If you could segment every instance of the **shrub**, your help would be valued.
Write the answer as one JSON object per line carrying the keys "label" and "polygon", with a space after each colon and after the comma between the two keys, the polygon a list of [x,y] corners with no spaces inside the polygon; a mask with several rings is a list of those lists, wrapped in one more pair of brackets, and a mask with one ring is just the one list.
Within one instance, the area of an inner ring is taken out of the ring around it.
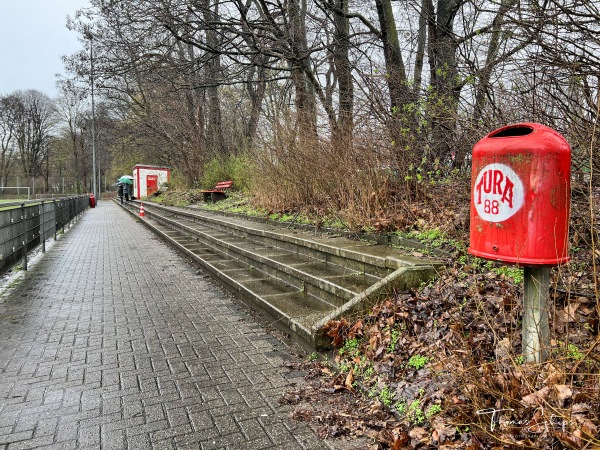
{"label": "shrub", "polygon": [[234,189],[245,191],[249,190],[254,174],[254,165],[249,157],[243,154],[238,155],[229,155],[224,158],[216,157],[209,161],[203,168],[201,183],[202,187],[209,189],[214,187],[218,182],[223,181],[232,180]]}

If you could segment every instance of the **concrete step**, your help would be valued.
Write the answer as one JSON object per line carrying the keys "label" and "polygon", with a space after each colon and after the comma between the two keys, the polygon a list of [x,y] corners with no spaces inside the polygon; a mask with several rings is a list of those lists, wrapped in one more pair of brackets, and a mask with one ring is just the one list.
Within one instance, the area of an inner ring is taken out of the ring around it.
{"label": "concrete step", "polygon": [[396,249],[371,242],[366,242],[322,234],[308,233],[244,219],[225,217],[201,210],[192,210],[184,208],[168,208],[157,205],[149,205],[155,210],[162,210],[173,217],[177,216],[188,218],[200,224],[204,224],[214,229],[218,229],[227,234],[249,239],[279,248],[286,248],[297,254],[318,257],[325,257],[327,261],[335,264],[347,266],[352,265],[355,270],[379,276],[384,276],[401,267],[423,265],[422,259],[402,253]]}
{"label": "concrete step", "polygon": [[[326,261],[324,255],[315,252],[312,257],[300,255],[296,255],[289,250],[275,247],[254,241],[249,237],[243,238],[225,233],[220,229],[198,224],[186,217],[180,216],[170,216],[172,217],[159,219],[169,226],[178,229],[181,233],[193,235],[199,242],[216,252],[228,255],[298,288],[335,306],[340,306],[380,280],[382,278],[359,272],[352,268],[343,267]],[[303,257],[291,264],[279,262],[278,258],[288,261],[293,261],[296,256]]]}
{"label": "concrete step", "polygon": [[324,315],[335,312],[336,306],[320,299],[282,280],[257,269],[237,259],[201,244],[195,239],[171,228],[153,219],[145,219],[143,223],[180,250],[199,263],[234,292],[240,295],[241,300],[248,302],[248,306],[258,311],[275,327],[293,336],[300,343],[307,346],[312,346],[312,329]]}
{"label": "concrete step", "polygon": [[200,225],[186,216],[172,216],[162,221],[169,221],[169,226],[175,227],[184,233],[192,233],[198,241],[217,252],[227,254],[274,277],[279,278],[292,285],[337,306],[341,305],[380,280],[381,277],[359,272],[352,267],[348,268],[329,262],[324,254],[315,251],[311,256],[295,254],[288,249],[279,248],[263,243],[254,240],[252,234],[247,234],[245,239],[205,225]]}
{"label": "concrete step", "polygon": [[[341,238],[296,231],[247,220],[219,216],[208,212],[166,207],[144,203],[146,214],[142,222],[173,245],[202,265],[253,308],[261,313],[276,326],[294,337],[307,346],[313,348],[325,345],[322,330],[327,321],[343,315],[362,312],[393,289],[412,287],[434,275],[437,262],[419,260],[390,247]],[[136,216],[139,208],[134,202],[126,208]]]}

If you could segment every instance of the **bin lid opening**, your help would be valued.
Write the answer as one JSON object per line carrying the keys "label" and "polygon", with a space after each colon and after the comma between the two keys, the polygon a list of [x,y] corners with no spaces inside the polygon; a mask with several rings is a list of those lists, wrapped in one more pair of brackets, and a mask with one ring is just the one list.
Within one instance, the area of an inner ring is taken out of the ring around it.
{"label": "bin lid opening", "polygon": [[516,137],[529,135],[533,132],[533,128],[529,126],[523,125],[517,125],[512,127],[508,127],[500,130],[497,132],[490,135],[491,138],[508,137]]}

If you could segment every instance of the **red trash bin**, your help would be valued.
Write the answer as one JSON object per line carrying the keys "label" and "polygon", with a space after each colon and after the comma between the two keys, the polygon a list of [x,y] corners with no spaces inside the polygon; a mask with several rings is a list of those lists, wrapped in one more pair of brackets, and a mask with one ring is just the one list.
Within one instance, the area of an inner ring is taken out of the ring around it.
{"label": "red trash bin", "polygon": [[95,196],[92,194],[89,199],[89,204],[91,208],[94,208],[96,203],[95,200]]}
{"label": "red trash bin", "polygon": [[501,128],[490,133],[474,146],[472,155],[471,205],[470,242],[469,253],[483,258],[525,265],[554,265],[568,261],[568,230],[570,195],[570,169],[571,149],[564,137],[551,128],[535,123],[521,123]]}

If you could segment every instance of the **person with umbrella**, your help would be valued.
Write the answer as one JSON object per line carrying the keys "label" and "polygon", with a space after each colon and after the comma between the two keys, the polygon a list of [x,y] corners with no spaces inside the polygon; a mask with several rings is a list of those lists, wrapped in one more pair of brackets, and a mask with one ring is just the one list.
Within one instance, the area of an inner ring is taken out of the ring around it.
{"label": "person with umbrella", "polygon": [[120,203],[122,206],[123,202],[124,189],[123,187],[124,183],[118,183],[118,196],[120,200]]}
{"label": "person with umbrella", "polygon": [[123,183],[123,193],[125,200],[125,201],[129,203],[130,199],[130,184],[128,183]]}
{"label": "person with umbrella", "polygon": [[128,175],[124,175],[119,179],[119,183],[121,183],[123,188],[123,195],[126,201],[129,202],[130,200],[130,196],[132,193],[131,188],[133,183],[132,178],[133,180],[133,177]]}

